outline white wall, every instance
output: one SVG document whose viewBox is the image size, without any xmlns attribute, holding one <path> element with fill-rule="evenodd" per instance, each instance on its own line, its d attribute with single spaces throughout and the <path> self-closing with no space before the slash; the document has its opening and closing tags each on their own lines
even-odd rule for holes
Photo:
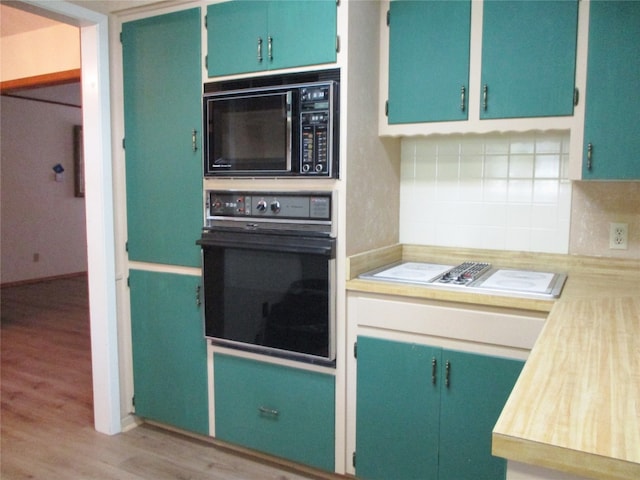
<svg viewBox="0 0 640 480">
<path fill-rule="evenodd" d="M 568 253 L 571 205 L 571 185 L 568 179 L 569 136 L 565 133 L 529 133 L 525 134 L 450 135 L 408 138 L 402 140 L 400 231 L 400 239 L 402 243 L 555 253 Z"/>
<path fill-rule="evenodd" d="M 2 96 L 1 101 L 1 136 L 0 140 L 1 160 L 1 283 L 7 283 L 87 271 L 87 252 L 84 199 L 74 196 L 74 157 L 73 126 L 82 124 L 82 109 Z M 64 167 L 63 182 L 56 182 L 52 167 L 59 163 Z M 39 254 L 39 261 L 34 261 L 34 254 Z"/>
</svg>

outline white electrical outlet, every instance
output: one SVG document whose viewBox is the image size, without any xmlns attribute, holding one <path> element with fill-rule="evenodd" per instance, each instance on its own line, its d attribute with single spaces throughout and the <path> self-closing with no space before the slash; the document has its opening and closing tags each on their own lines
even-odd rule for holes
<svg viewBox="0 0 640 480">
<path fill-rule="evenodd" d="M 628 224 L 624 223 L 610 223 L 610 243 L 609 245 L 610 249 L 628 249 Z"/>
</svg>

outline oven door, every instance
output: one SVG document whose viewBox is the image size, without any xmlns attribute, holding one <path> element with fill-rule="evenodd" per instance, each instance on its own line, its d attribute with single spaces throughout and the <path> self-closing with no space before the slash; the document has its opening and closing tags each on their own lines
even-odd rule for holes
<svg viewBox="0 0 640 480">
<path fill-rule="evenodd" d="M 214 344 L 286 358 L 327 365 L 335 365 L 335 239 L 331 237 L 291 235 L 254 232 L 218 231 L 214 230 L 205 232 L 200 241 L 203 257 L 204 315 L 205 334 Z"/>
</svg>

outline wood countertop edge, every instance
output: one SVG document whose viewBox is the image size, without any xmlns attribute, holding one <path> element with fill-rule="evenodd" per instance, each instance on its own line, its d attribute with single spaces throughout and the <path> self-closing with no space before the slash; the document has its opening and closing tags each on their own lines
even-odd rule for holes
<svg viewBox="0 0 640 480">
<path fill-rule="evenodd" d="M 353 279 L 346 282 L 346 290 L 355 292 L 379 294 L 448 302 L 469 304 L 481 306 L 488 306 L 540 312 L 550 312 L 556 302 L 552 300 L 530 299 L 518 297 L 502 296 L 494 294 L 486 294 L 455 291 L 408 284 L 358 279 Z"/>
<path fill-rule="evenodd" d="M 602 480 L 625 480 L 640 479 L 640 464 L 630 462 L 620 459 L 574 450 L 564 447 L 527 440 L 500 433 L 494 431 L 492 435 L 492 454 L 501 457 L 511 460 L 547 468 L 571 474 Z"/>
<path fill-rule="evenodd" d="M 620 379 L 627 379 L 637 371 L 639 360 L 626 362 L 623 369 L 610 370 L 617 364 L 611 348 L 614 343 L 627 358 L 638 350 L 637 323 L 640 301 L 637 295 L 622 295 L 600 298 L 571 298 L 557 303 L 551 312 L 520 376 L 493 430 L 493 454 L 508 459 L 555 469 L 592 478 L 633 480 L 640 479 L 639 445 L 637 441 L 639 424 L 620 424 L 620 420 L 631 422 L 637 419 L 634 398 L 638 401 L 638 386 Z M 559 437 L 553 440 L 553 424 L 541 431 L 546 417 L 552 417 L 555 409 L 583 412 L 584 419 L 575 418 L 559 429 Z M 590 434 L 606 443 L 579 440 L 584 424 L 590 425 Z M 599 423 L 593 415 L 597 406 L 604 401 L 610 402 L 608 409 L 599 416 L 603 423 Z M 573 335 L 566 348 L 559 346 L 556 340 L 568 332 Z M 580 398 L 587 398 L 587 402 L 577 399 L 575 385 L 590 385 Z M 548 392 L 544 387 L 552 372 L 555 379 L 550 385 L 563 385 Z M 546 398 L 541 398 L 535 391 L 536 387 L 544 389 Z M 604 375 L 600 380 L 595 372 L 603 368 Z M 595 354 L 589 359 L 588 353 L 606 355 L 602 360 Z M 610 445 L 619 445 L 614 455 Z M 613 391 L 619 393 L 610 397 L 607 392 Z M 586 339 L 593 340 L 598 337 L 597 345 Z M 592 348 L 578 350 L 588 345 Z M 611 431 L 611 425 L 618 426 Z M 617 422 L 608 424 L 616 418 Z"/>
</svg>

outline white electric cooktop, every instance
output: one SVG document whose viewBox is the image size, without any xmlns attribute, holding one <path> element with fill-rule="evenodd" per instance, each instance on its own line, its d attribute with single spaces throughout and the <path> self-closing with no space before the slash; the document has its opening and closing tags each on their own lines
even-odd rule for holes
<svg viewBox="0 0 640 480">
<path fill-rule="evenodd" d="M 406 262 L 385 267 L 363 274 L 360 278 L 405 283 L 419 284 L 441 288 L 458 289 L 466 289 L 481 293 L 523 296 L 532 296 L 546 298 L 555 298 L 559 296 L 567 276 L 563 273 L 542 272 L 511 269 L 493 269 L 490 264 L 481 262 L 465 262 L 457 266 L 435 263 L 411 262 Z"/>
<path fill-rule="evenodd" d="M 500 269 L 493 273 L 481 283 L 481 287 L 499 290 L 512 290 L 541 293 L 546 292 L 555 276 L 554 273 L 528 271 L 518 270 L 504 270 Z"/>
<path fill-rule="evenodd" d="M 447 265 L 426 263 L 410 262 L 406 262 L 384 270 L 372 274 L 374 278 L 409 282 L 428 283 L 453 268 L 453 265 Z"/>
</svg>

